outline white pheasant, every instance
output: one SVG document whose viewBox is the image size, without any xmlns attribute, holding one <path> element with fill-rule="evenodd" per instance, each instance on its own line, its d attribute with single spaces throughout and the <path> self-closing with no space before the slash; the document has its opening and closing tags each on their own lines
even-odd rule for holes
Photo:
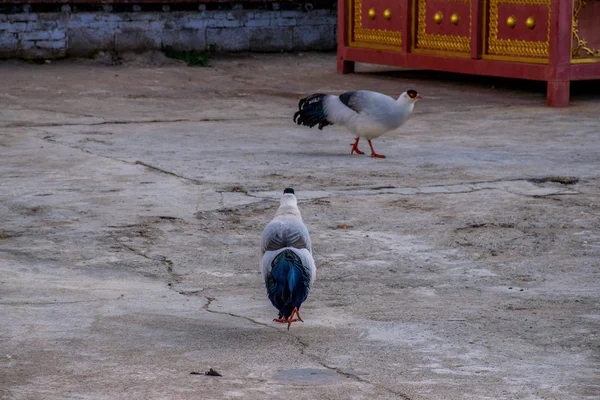
<svg viewBox="0 0 600 400">
<path fill-rule="evenodd" d="M 312 254 L 310 236 L 308 230 L 304 224 L 298 206 L 293 188 L 285 188 L 280 201 L 280 206 L 273 220 L 267 224 L 262 234 L 261 250 L 263 255 L 261 268 L 270 301 L 279 311 L 278 318 L 273 320 L 277 322 L 288 323 L 288 330 L 292 322 L 299 320 L 302 321 L 299 312 L 300 307 L 307 298 L 312 284 L 316 275 L 316 269 Z"/>
<path fill-rule="evenodd" d="M 310 127 L 317 125 L 320 130 L 327 125 L 339 124 L 347 128 L 355 136 L 355 141 L 352 145 L 351 153 L 364 154 L 357 146 L 361 137 L 367 139 L 370 147 L 372 157 L 383 158 L 386 157 L 375 152 L 371 140 L 396 129 L 403 125 L 411 114 L 415 103 L 422 97 L 414 90 L 410 89 L 403 93 L 395 100 L 389 96 L 381 93 L 363 90 L 346 92 L 338 96 L 319 93 L 313 94 L 300 100 L 299 109 L 294 115 L 294 123 Z"/>
</svg>

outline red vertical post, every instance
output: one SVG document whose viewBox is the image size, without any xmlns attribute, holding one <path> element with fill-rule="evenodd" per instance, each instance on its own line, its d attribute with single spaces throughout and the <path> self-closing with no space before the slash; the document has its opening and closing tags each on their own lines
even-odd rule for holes
<svg viewBox="0 0 600 400">
<path fill-rule="evenodd" d="M 338 0 L 337 5 L 337 72 L 344 74 L 353 73 L 355 65 L 354 61 L 348 61 L 344 59 L 345 49 L 348 45 L 348 34 L 350 29 L 350 22 L 348 18 L 349 12 L 349 8 L 353 6 L 352 0 Z"/>
<path fill-rule="evenodd" d="M 551 17 L 548 74 L 547 79 L 547 102 L 549 106 L 556 107 L 565 107 L 569 105 L 570 91 L 570 68 L 572 36 L 572 24 L 573 0 L 553 0 L 551 4 Z"/>
<path fill-rule="evenodd" d="M 471 31 L 471 59 L 480 59 L 483 49 L 482 50 L 483 42 L 483 26 L 486 16 L 486 11 L 483 6 L 483 0 L 472 0 L 471 7 L 472 22 Z"/>
<path fill-rule="evenodd" d="M 404 11 L 404 23 L 402 27 L 402 37 L 401 52 L 405 55 L 409 53 L 411 49 L 412 45 L 413 14 L 412 12 L 414 5 L 414 0 L 405 0 L 406 8 Z"/>
</svg>

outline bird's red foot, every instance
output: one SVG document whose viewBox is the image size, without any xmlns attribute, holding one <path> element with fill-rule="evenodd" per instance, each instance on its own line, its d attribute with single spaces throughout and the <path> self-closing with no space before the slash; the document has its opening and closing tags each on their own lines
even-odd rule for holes
<svg viewBox="0 0 600 400">
<path fill-rule="evenodd" d="M 291 313 L 290 318 L 294 318 L 294 314 L 296 316 L 297 320 L 298 320 L 302 322 L 304 321 L 302 319 L 297 308 L 294 308 Z"/>
<path fill-rule="evenodd" d="M 298 319 L 292 318 L 292 316 L 289 317 L 291 318 L 282 317 L 273 319 L 273 322 L 285 323 L 289 323 L 298 321 Z"/>
<path fill-rule="evenodd" d="M 300 321 L 303 322 L 303 321 L 301 318 L 297 308 L 294 308 L 289 318 L 288 319 L 288 329 L 289 331 L 292 322 Z M 295 314 L 297 318 L 293 318 Z"/>
<path fill-rule="evenodd" d="M 371 153 L 371 157 L 378 158 L 386 158 L 386 156 L 376 153 L 372 145 L 371 140 L 368 140 L 369 145 L 371 149 L 372 155 Z"/>
<path fill-rule="evenodd" d="M 351 153 L 352 154 L 356 152 L 359 155 L 364 155 L 364 152 L 360 151 L 357 147 L 353 147 Z"/>
<path fill-rule="evenodd" d="M 288 330 L 293 322 L 295 322 L 299 321 L 304 322 L 301 318 L 297 308 L 294 308 L 289 318 L 283 317 L 273 319 L 274 322 L 284 323 L 288 323 Z M 296 318 L 293 317 L 296 316 Z"/>
<path fill-rule="evenodd" d="M 351 144 L 352 148 L 351 153 L 352 154 L 355 152 L 360 155 L 362 155 L 365 153 L 361 151 L 360 151 L 358 147 L 359 138 L 358 136 L 353 144 Z"/>
</svg>

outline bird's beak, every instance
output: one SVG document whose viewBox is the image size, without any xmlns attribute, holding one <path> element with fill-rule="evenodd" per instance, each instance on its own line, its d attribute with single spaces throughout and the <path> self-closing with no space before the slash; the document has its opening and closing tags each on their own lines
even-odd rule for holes
<svg viewBox="0 0 600 400">
<path fill-rule="evenodd" d="M 419 94 L 417 94 L 416 99 L 419 100 L 422 98 Z"/>
</svg>

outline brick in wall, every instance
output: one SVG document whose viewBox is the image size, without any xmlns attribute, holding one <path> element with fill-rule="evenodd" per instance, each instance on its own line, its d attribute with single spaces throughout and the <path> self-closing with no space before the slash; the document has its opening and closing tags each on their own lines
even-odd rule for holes
<svg viewBox="0 0 600 400">
<path fill-rule="evenodd" d="M 250 28 L 250 51 L 261 52 L 268 52 L 291 51 L 293 50 L 293 27 L 272 27 L 260 27 Z"/>
<path fill-rule="evenodd" d="M 247 51 L 250 47 L 250 41 L 249 28 L 243 27 L 237 28 L 210 28 L 206 30 L 206 42 L 207 46 L 214 46 L 217 50 L 234 52 Z"/>
</svg>

